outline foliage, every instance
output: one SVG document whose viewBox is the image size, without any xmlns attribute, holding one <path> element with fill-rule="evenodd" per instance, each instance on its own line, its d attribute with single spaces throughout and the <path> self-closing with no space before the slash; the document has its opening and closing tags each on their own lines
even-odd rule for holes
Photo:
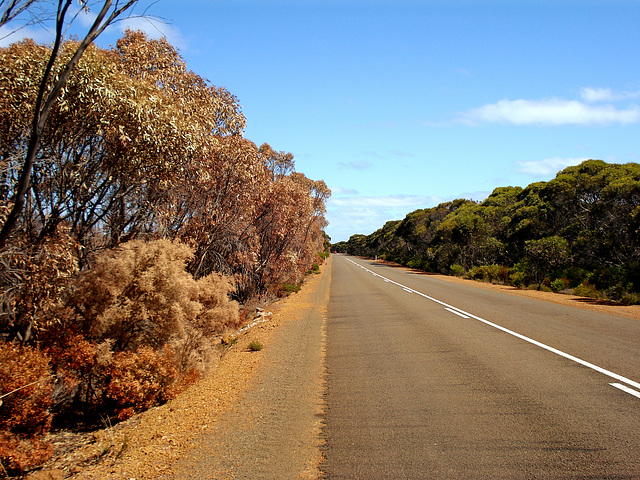
<svg viewBox="0 0 640 480">
<path fill-rule="evenodd" d="M 28 398 L 38 399 L 38 408 L 25 399 L 10 416 L 17 424 L 0 426 L 0 456 L 5 467 L 18 471 L 36 463 L 50 451 L 35 437 L 47 430 L 52 414 L 57 422 L 89 423 L 104 415 L 123 418 L 169 399 L 197 379 L 212 358 L 214 337 L 241 324 L 237 301 L 249 302 L 298 290 L 306 272 L 318 272 L 319 251 L 328 256 L 330 243 L 325 233 L 325 204 L 331 193 L 323 181 L 310 179 L 295 170 L 293 155 L 254 143 L 242 136 L 245 122 L 238 99 L 224 88 L 216 87 L 186 68 L 185 61 L 165 39 L 150 39 L 142 32 L 127 31 L 114 47 L 106 49 L 74 40 L 44 46 L 28 40 L 0 49 L 0 223 L 10 235 L 0 241 L 0 333 L 12 350 L 0 351 L 0 356 L 35 351 L 41 363 L 22 362 L 34 379 L 52 375 L 56 384 L 40 382 L 49 389 Z M 12 371 L 0 379 L 0 393 L 11 386 L 21 365 L 3 358 L 2 366 Z M 33 111 L 46 114 L 33 142 Z M 38 105 L 46 97 L 46 112 Z M 19 455 L 15 448 L 30 448 Z"/>
<path fill-rule="evenodd" d="M 0 398 L 2 402 L 0 406 L 0 430 L 7 431 L 27 436 L 39 435 L 47 432 L 51 424 L 51 417 L 49 410 L 51 403 L 52 382 L 49 370 L 49 358 L 38 349 L 25 346 L 21 346 L 6 342 L 0 342 Z"/>
<path fill-rule="evenodd" d="M 528 261 L 529 269 L 535 282 L 541 285 L 543 280 L 552 268 L 559 266 L 567 260 L 568 256 L 568 244 L 565 239 L 556 235 L 556 236 L 547 237 L 537 240 L 529 240 L 525 241 L 526 260 Z"/>
<path fill-rule="evenodd" d="M 256 340 L 252 340 L 249 345 L 249 349 L 252 351 L 259 351 L 263 349 L 263 347 L 262 343 Z"/>
<path fill-rule="evenodd" d="M 525 188 L 515 187 L 497 187 L 484 202 L 478 203 L 467 200 L 457 200 L 426 209 L 416 210 L 400 221 L 389 222 L 371 235 L 354 235 L 347 241 L 332 246 L 337 251 L 372 257 L 377 255 L 405 265 L 443 273 L 460 274 L 460 267 L 472 278 L 509 283 L 520 288 L 532 282 L 540 288 L 565 289 L 555 280 L 566 278 L 570 287 L 577 287 L 586 280 L 604 296 L 617 301 L 640 290 L 640 165 L 635 163 L 621 165 L 609 164 L 599 160 L 588 160 L 579 165 L 563 169 L 552 181 L 533 183 Z M 583 286 L 577 289 L 591 295 L 591 289 Z"/>
<path fill-rule="evenodd" d="M 238 327 L 238 304 L 228 299 L 232 286 L 226 278 L 214 273 L 196 280 L 186 270 L 186 265 L 193 254 L 190 248 L 183 244 L 166 240 L 147 242 L 136 240 L 127 243 L 112 251 L 106 251 L 94 260 L 93 267 L 78 278 L 68 302 L 71 307 L 59 311 L 62 323 L 41 338 L 50 353 L 61 387 L 56 396 L 58 411 L 67 414 L 81 407 L 90 421 L 98 415 L 115 413 L 121 419 L 171 398 L 196 378 L 206 367 L 212 354 L 212 339 L 229 327 Z"/>
<path fill-rule="evenodd" d="M 220 332 L 227 326 L 235 325 L 238 314 L 237 303 L 226 300 L 231 288 L 230 283 L 219 275 L 215 274 L 196 280 L 186 271 L 186 266 L 193 254 L 189 247 L 181 243 L 164 240 L 149 242 L 135 240 L 122 245 L 113 251 L 108 251 L 95 259 L 93 267 L 84 274 L 76 287 L 73 300 L 84 335 L 93 341 L 112 340 L 114 351 L 135 350 L 142 346 L 149 346 L 156 349 L 175 341 L 183 343 L 197 331 L 209 334 Z"/>
<path fill-rule="evenodd" d="M 450 266 L 449 275 L 459 277 L 463 277 L 465 273 L 464 271 L 464 267 L 461 266 L 463 265 L 458 264 L 454 264 Z"/>
<path fill-rule="evenodd" d="M 550 283 L 550 287 L 552 291 L 557 293 L 558 292 L 566 288 L 567 288 L 567 283 L 565 279 L 561 279 L 559 278 L 554 280 Z"/>
<path fill-rule="evenodd" d="M 55 19 L 55 33 L 53 45 L 43 56 L 46 64 L 37 78 L 35 101 L 33 107 L 25 109 L 30 117 L 30 128 L 25 132 L 28 139 L 26 148 L 20 166 L 10 208 L 7 215 L 3 220 L 0 236 L 0 248 L 4 248 L 11 233 L 15 227 L 23 210 L 32 180 L 31 175 L 45 128 L 50 124 L 52 109 L 59 98 L 71 74 L 77 66 L 85 51 L 101 33 L 119 17 L 136 4 L 138 0 L 126 0 L 122 2 L 105 0 L 100 7 L 100 1 L 92 5 L 86 0 L 78 0 L 82 10 L 89 12 L 91 6 L 98 6 L 97 12 L 83 39 L 72 44 L 70 55 L 61 62 L 61 50 L 65 33 L 75 17 L 69 10 L 74 0 L 58 0 L 57 5 L 50 10 L 51 17 Z M 8 12 L 12 10 L 17 16 L 22 11 L 26 11 L 36 18 L 31 8 L 32 2 L 21 3 L 11 1 L 3 13 L 1 23 L 5 24 L 16 17 Z"/>
<path fill-rule="evenodd" d="M 73 277 L 78 271 L 75 250 L 78 244 L 61 227 L 54 235 L 46 239 L 37 247 L 27 245 L 23 242 L 17 242 L 10 247 L 0 251 L 0 281 L 2 285 L 2 302 L 3 308 L 0 324 L 6 333 L 9 341 L 16 339 L 26 344 L 33 337 L 37 338 L 40 332 L 59 322 L 54 313 L 55 309 L 59 308 L 61 297 Z"/>
<path fill-rule="evenodd" d="M 119 352 L 114 355 L 106 373 L 109 380 L 105 390 L 105 395 L 108 400 L 115 405 L 114 410 L 118 419 L 122 420 L 128 418 L 133 414 L 147 409 L 158 404 L 164 403 L 175 396 L 174 386 L 179 375 L 169 347 L 162 352 L 144 346 L 134 351 Z"/>
<path fill-rule="evenodd" d="M 520 271 L 515 271 L 509 275 L 510 284 L 517 288 L 523 288 L 526 284 L 526 276 L 524 272 Z"/>
<path fill-rule="evenodd" d="M 0 462 L 5 470 L 11 474 L 23 473 L 48 459 L 52 453 L 52 447 L 44 442 L 43 438 L 51 426 L 51 394 L 53 389 L 48 357 L 38 349 L 0 341 Z"/>
</svg>

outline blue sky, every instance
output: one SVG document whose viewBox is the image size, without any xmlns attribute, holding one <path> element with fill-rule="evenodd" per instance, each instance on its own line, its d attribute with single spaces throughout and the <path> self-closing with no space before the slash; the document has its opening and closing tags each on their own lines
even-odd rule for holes
<svg viewBox="0 0 640 480">
<path fill-rule="evenodd" d="M 159 0 L 148 11 L 170 22 L 153 26 L 143 19 L 128 22 L 158 36 L 159 29 L 181 52 L 191 70 L 237 95 L 247 118 L 246 137 L 258 144 L 267 142 L 275 149 L 294 153 L 297 170 L 311 178 L 324 180 L 334 193 L 328 203 L 328 234 L 337 242 L 357 233 L 369 234 L 389 220 L 400 219 L 413 210 L 456 198 L 484 199 L 496 187 L 548 180 L 564 167 L 592 157 L 615 163 L 639 162 L 640 150 L 640 2 L 635 0 L 510 0 L 395 0 Z M 106 46 L 119 36 L 117 28 L 97 42 Z"/>
</svg>

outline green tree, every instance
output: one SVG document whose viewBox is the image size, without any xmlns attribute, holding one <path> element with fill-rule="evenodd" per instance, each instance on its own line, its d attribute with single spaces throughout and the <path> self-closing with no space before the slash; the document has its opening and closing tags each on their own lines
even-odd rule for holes
<svg viewBox="0 0 640 480">
<path fill-rule="evenodd" d="M 550 273 L 552 269 L 562 265 L 568 260 L 568 244 L 566 240 L 558 236 L 553 236 L 535 240 L 529 240 L 525 242 L 526 256 L 527 263 L 529 267 L 531 276 L 540 288 L 545 277 Z"/>
</svg>

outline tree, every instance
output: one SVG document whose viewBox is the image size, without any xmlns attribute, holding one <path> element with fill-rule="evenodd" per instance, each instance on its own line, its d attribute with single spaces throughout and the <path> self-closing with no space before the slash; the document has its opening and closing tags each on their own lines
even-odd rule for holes
<svg viewBox="0 0 640 480">
<path fill-rule="evenodd" d="M 563 265 L 568 259 L 568 243 L 564 238 L 557 236 L 553 236 L 535 240 L 529 240 L 525 242 L 526 257 L 533 279 L 540 287 L 544 279 L 550 272 L 553 268 Z"/>
<path fill-rule="evenodd" d="M 118 0 L 104 0 L 95 20 L 83 39 L 78 43 L 74 53 L 63 65 L 57 66 L 58 57 L 63 40 L 65 26 L 68 22 L 69 9 L 74 2 L 70 0 L 57 0 L 55 27 L 55 40 L 46 66 L 40 82 L 34 109 L 32 113 L 31 131 L 25 156 L 13 200 L 13 206 L 6 216 L 0 232 L 0 249 L 3 248 L 23 209 L 27 192 L 29 187 L 32 170 L 43 132 L 55 101 L 87 48 L 106 28 L 125 12 L 133 7 L 139 0 L 129 0 L 122 2 Z M 89 9 L 89 0 L 80 0 L 81 8 Z M 23 8 L 28 9 L 33 3 L 23 4 Z"/>
<path fill-rule="evenodd" d="M 117 245 L 120 241 L 157 230 L 162 226 L 172 229 L 160 215 L 166 211 L 167 192 L 179 191 L 178 184 L 193 186 L 199 177 L 200 159 L 219 149 L 223 135 L 236 136 L 245 124 L 237 99 L 223 89 L 209 86 L 203 79 L 188 71 L 176 51 L 163 40 L 150 40 L 140 32 L 127 31 L 115 49 L 107 50 L 90 45 L 50 111 L 50 123 L 43 131 L 39 148 L 34 162 L 28 202 L 22 215 L 24 230 L 31 242 L 39 243 L 62 223 L 70 224 L 72 233 L 82 244 L 86 256 L 96 247 Z M 30 126 L 28 106 L 35 104 L 38 86 L 37 81 L 45 67 L 48 48 L 25 41 L 0 50 L 0 158 L 4 166 L 0 194 L 6 208 L 21 174 L 22 160 L 27 149 Z M 71 41 L 61 47 L 60 60 L 65 61 L 76 50 L 76 43 Z M 92 243 L 98 230 L 104 235 L 98 245 Z"/>
</svg>

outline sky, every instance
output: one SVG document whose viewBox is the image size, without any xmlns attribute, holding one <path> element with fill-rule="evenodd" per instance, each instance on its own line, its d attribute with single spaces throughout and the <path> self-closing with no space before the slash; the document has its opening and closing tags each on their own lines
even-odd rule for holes
<svg viewBox="0 0 640 480">
<path fill-rule="evenodd" d="M 613 163 L 640 162 L 640 0 L 161 0 L 139 4 L 162 21 L 137 18 L 119 24 L 97 40 L 102 47 L 114 43 L 126 26 L 143 29 L 152 37 L 164 35 L 181 53 L 189 69 L 237 96 L 247 119 L 245 137 L 259 145 L 266 142 L 276 151 L 292 152 L 298 171 L 315 180 L 324 180 L 333 192 L 327 206 L 328 233 L 333 242 L 347 240 L 352 234 L 370 234 L 391 220 L 399 220 L 412 211 L 461 197 L 481 201 L 496 187 L 521 186 L 552 179 L 561 169 L 593 157 Z M 46 42 L 46 31 L 24 29 L 21 33 Z"/>
</svg>

